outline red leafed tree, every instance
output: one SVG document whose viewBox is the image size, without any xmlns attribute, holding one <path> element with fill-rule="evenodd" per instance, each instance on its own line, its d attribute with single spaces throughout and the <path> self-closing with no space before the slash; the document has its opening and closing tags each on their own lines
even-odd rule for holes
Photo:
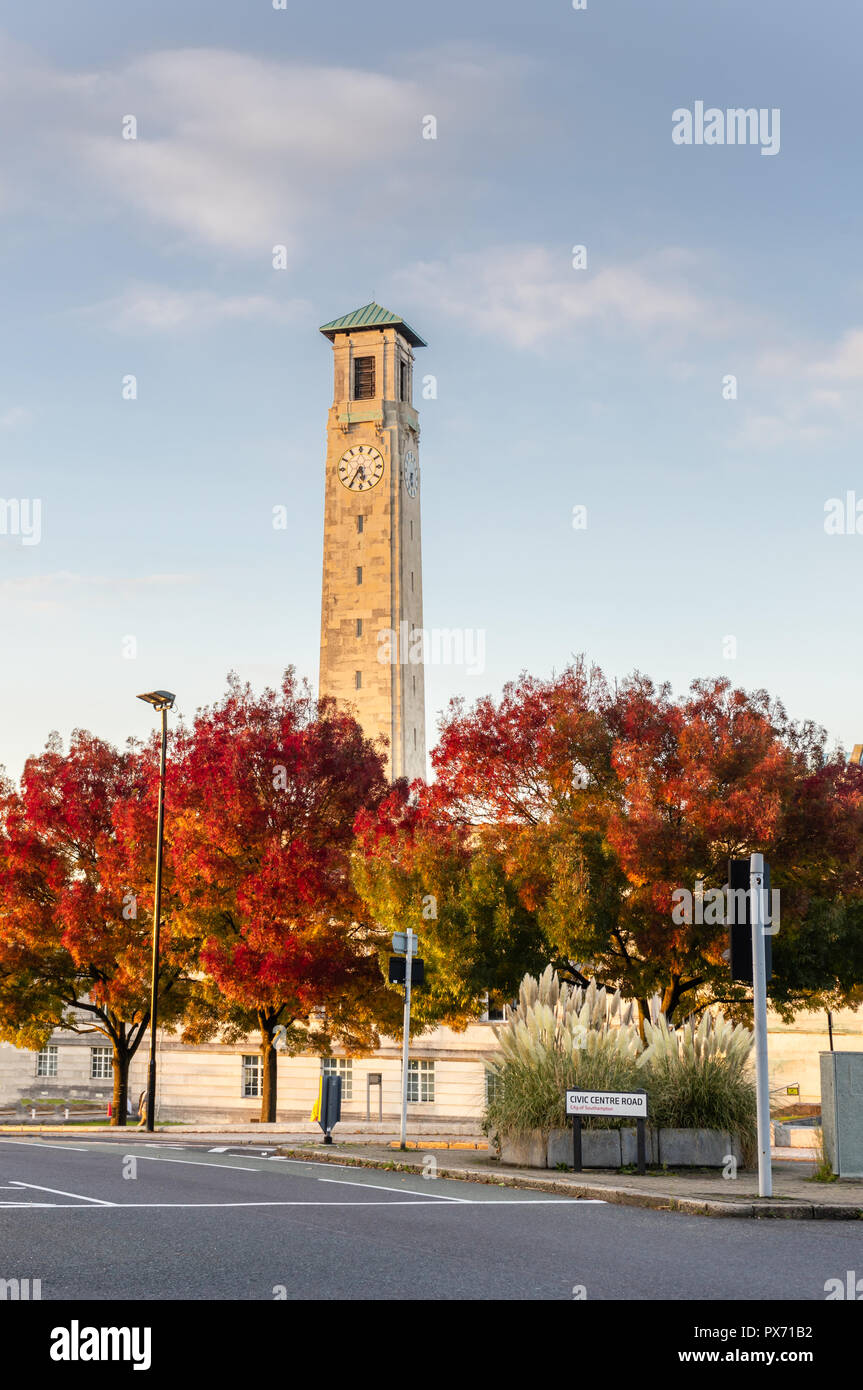
<svg viewBox="0 0 863 1390">
<path fill-rule="evenodd" d="M 384 939 L 352 887 L 349 870 L 355 817 L 361 809 L 375 806 L 387 789 L 382 759 L 354 719 L 325 701 L 318 704 L 289 670 L 279 691 L 256 694 L 232 677 L 224 700 L 199 712 L 191 728 L 180 732 L 175 748 L 176 812 L 168 851 L 184 919 L 202 938 L 200 962 L 210 981 L 186 1038 L 240 1037 L 255 1029 L 260 1033 L 263 1075 L 262 1120 L 276 1120 L 277 1038 L 293 1051 L 313 1047 L 326 1053 L 334 1039 L 356 1050 L 375 1046 L 379 1021 L 395 1025 L 395 996 L 384 984 L 378 957 Z"/>
<path fill-rule="evenodd" d="M 55 1027 L 102 1035 L 113 1049 L 113 1124 L 126 1124 L 129 1067 L 149 1024 L 156 767 L 153 753 L 132 749 L 123 753 L 85 731 L 75 732 L 67 753 L 55 736 L 41 755 L 27 760 L 18 790 L 7 781 L 0 785 L 0 1036 L 20 1046 L 44 1046 Z M 183 1009 L 182 970 L 167 929 L 161 942 L 160 1015 L 167 1023 Z M 129 833 L 136 815 L 141 821 L 141 833 Z"/>
<path fill-rule="evenodd" d="M 744 1008 L 748 990 L 729 981 L 723 915 L 697 909 L 698 896 L 724 884 L 728 859 L 762 851 L 771 862 L 772 884 L 781 894 L 780 930 L 774 941 L 773 1002 L 782 1011 L 857 1001 L 863 972 L 863 771 L 826 754 L 824 732 L 811 724 L 795 725 L 765 692 L 746 694 L 720 679 L 695 682 L 682 698 L 636 674 L 612 690 L 599 671 L 578 663 L 547 682 L 526 676 L 506 688 L 500 701 L 482 700 L 471 710 L 453 704 L 432 757 L 437 779 L 432 792 L 441 816 L 471 828 L 473 846 L 494 845 L 522 905 L 533 911 L 545 937 L 548 959 L 576 980 L 593 977 L 641 1003 L 658 990 L 669 1018 L 716 1000 Z M 672 895 L 683 888 L 692 898 L 688 921 L 675 919 Z"/>
</svg>

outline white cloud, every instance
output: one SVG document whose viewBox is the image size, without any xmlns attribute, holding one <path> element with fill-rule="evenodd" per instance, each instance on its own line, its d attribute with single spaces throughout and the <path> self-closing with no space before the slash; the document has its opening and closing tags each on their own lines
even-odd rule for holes
<svg viewBox="0 0 863 1390">
<path fill-rule="evenodd" d="M 863 377 L 863 329 L 855 328 L 846 332 L 826 358 L 812 363 L 811 375 L 836 382 L 860 381 Z"/>
<path fill-rule="evenodd" d="M 27 50 L 0 38 L 0 121 L 17 136 L 0 151 L 0 191 L 16 188 L 15 201 L 45 210 L 51 201 L 60 216 L 109 216 L 128 209 L 163 238 L 163 250 L 187 244 L 267 258 L 273 245 L 285 245 L 293 261 L 329 220 L 340 219 L 346 228 L 384 228 L 399 205 L 444 209 L 460 166 L 481 137 L 486 154 L 492 141 L 504 144 L 513 113 L 519 62 L 490 53 L 435 53 L 401 64 L 399 77 L 355 67 L 315 65 L 208 48 L 152 52 L 113 69 L 78 74 L 51 68 Z M 422 120 L 431 110 L 459 137 L 445 143 L 422 141 Z M 137 122 L 137 139 L 123 139 L 123 119 L 131 115 Z M 502 118 L 489 125 L 488 109 L 502 109 Z M 429 178 L 430 143 L 434 156 L 435 177 Z"/>
<path fill-rule="evenodd" d="M 743 423 L 733 441 L 736 445 L 759 449 L 771 449 L 782 446 L 820 443 L 848 428 L 859 428 L 861 413 L 860 393 L 857 384 L 863 377 L 863 329 L 854 327 L 844 331 L 833 343 L 796 343 L 779 345 L 761 351 L 752 366 L 752 390 L 769 409 L 744 414 Z"/>
<path fill-rule="evenodd" d="M 222 296 L 210 291 L 182 291 L 159 285 L 140 285 L 131 287 L 121 295 L 84 311 L 89 315 L 103 317 L 110 327 L 118 331 L 144 330 L 149 331 L 203 330 L 225 321 L 271 320 L 277 322 L 291 322 L 312 316 L 312 307 L 307 301 L 293 299 L 282 302 L 265 294 Z"/>
<path fill-rule="evenodd" d="M 738 447 L 760 450 L 768 450 L 786 446 L 815 444 L 824 440 L 830 431 L 816 424 L 806 423 L 799 412 L 790 409 L 786 414 L 751 414 L 745 417 L 743 424 L 731 442 Z"/>
<path fill-rule="evenodd" d="M 1 413 L 0 414 L 0 428 L 5 429 L 14 429 L 21 425 L 25 425 L 31 422 L 32 418 L 32 414 L 29 410 L 19 407 L 12 407 Z"/>
<path fill-rule="evenodd" d="M 496 336 L 518 347 L 556 346 L 561 338 L 581 328 L 613 332 L 627 330 L 643 335 L 671 332 L 719 333 L 728 326 L 732 311 L 714 306 L 682 278 L 680 253 L 670 249 L 638 264 L 601 265 L 595 270 L 572 270 L 568 246 L 553 250 L 546 245 L 515 245 L 456 255 L 447 261 L 421 263 L 394 277 L 413 299 L 464 323 L 472 331 Z"/>
</svg>

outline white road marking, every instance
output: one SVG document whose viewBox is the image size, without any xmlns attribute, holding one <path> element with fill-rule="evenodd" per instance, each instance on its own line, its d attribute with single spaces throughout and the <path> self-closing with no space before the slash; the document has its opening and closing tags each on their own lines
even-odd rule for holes
<svg viewBox="0 0 863 1390">
<path fill-rule="evenodd" d="M 339 1180 L 328 1178 L 317 1178 L 320 1182 L 354 1186 L 399 1193 L 401 1194 L 412 1193 L 412 1189 L 406 1188 L 398 1188 L 374 1183 Z M 466 1203 L 469 1199 L 455 1197 L 429 1192 L 428 1199 L 461 1203 Z"/>
<path fill-rule="evenodd" d="M 90 1202 L 100 1206 L 105 1206 L 110 1207 L 117 1204 L 105 1200 L 61 1190 L 29 1183 L 19 1182 L 14 1183 L 15 1188 L 24 1188 L 28 1190 L 36 1190 L 50 1193 L 53 1195 L 62 1195 L 72 1197 L 81 1201 Z"/>
<path fill-rule="evenodd" d="M 148 1154 L 147 1155 L 135 1154 L 134 1157 L 139 1161 L 154 1161 L 179 1164 L 190 1166 L 201 1166 L 210 1167 L 222 1171 L 227 1170 L 257 1173 L 261 1171 L 248 1167 L 240 1167 L 235 1165 L 215 1164 L 200 1160 L 181 1160 Z"/>
<path fill-rule="evenodd" d="M 223 1153 L 227 1152 L 227 1147 L 216 1147 L 208 1150 L 208 1152 L 213 1153 Z"/>
<path fill-rule="evenodd" d="M 0 1202 L 0 1206 L 5 1209 L 18 1208 L 37 1209 L 51 1209 L 60 1204 L 55 1204 L 31 1202 L 23 1202 L 17 1203 L 16 1202 Z"/>
<path fill-rule="evenodd" d="M 105 1204 L 98 1210 L 116 1212 L 137 1209 L 207 1209 L 273 1207 L 317 1207 L 321 1208 L 360 1207 L 387 1207 L 391 1209 L 410 1206 L 427 1206 L 437 1210 L 444 1210 L 435 1200 L 427 1198 L 405 1200 L 397 1204 L 384 1200 L 354 1201 L 269 1201 L 221 1203 L 125 1203 Z M 554 1204 L 573 1207 L 590 1204 L 606 1205 L 604 1201 L 597 1199 L 536 1198 L 532 1199 L 507 1199 L 500 1201 L 489 1199 L 458 1199 L 465 1204 L 498 1209 L 503 1206 Z M 85 1210 L 92 1211 L 98 1208 L 67 1204 L 43 1204 L 51 1209 Z M 42 1204 L 30 1204 L 32 1208 Z"/>
<path fill-rule="evenodd" d="M 35 1141 L 29 1140 L 20 1140 L 1 1138 L 0 1143 L 11 1144 L 24 1145 L 31 1148 L 60 1149 L 77 1152 L 87 1153 L 87 1148 L 82 1145 L 77 1146 L 46 1143 L 40 1140 Z"/>
</svg>

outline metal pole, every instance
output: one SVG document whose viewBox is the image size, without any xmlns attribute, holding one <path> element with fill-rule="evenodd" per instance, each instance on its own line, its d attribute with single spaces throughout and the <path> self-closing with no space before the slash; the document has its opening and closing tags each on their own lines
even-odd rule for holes
<svg viewBox="0 0 863 1390">
<path fill-rule="evenodd" d="M 161 711 L 162 717 L 162 729 L 157 824 L 156 870 L 152 947 L 150 1023 L 150 1045 L 148 1069 L 146 1131 L 153 1133 L 154 1128 L 156 1093 L 156 1047 L 160 925 L 164 818 L 164 800 L 166 769 L 167 727 L 167 706 L 163 706 Z"/>
<path fill-rule="evenodd" d="M 757 1127 L 759 1196 L 766 1197 L 772 1196 L 767 1027 L 766 982 L 763 887 L 764 881 L 764 864 L 762 854 L 752 854 L 750 858 L 750 888 L 753 977 L 753 1004 L 756 1060 Z"/>
<path fill-rule="evenodd" d="M 643 1118 L 637 1117 L 636 1124 L 637 1160 L 638 1173 L 643 1176 L 646 1171 L 646 1123 Z"/>
<path fill-rule="evenodd" d="M 403 1034 L 402 1076 L 401 1122 L 400 1137 L 400 1150 L 406 1150 L 406 1136 L 409 1052 L 410 1001 L 411 993 L 412 950 L 413 931 L 409 927 L 406 934 L 407 938 L 407 951 L 405 969 L 405 996 Z"/>
<path fill-rule="evenodd" d="M 832 1053 L 834 1050 L 833 1030 L 832 1021 L 832 1012 L 828 1010 L 827 1013 L 828 1031 L 829 1037 L 829 1049 Z"/>
<path fill-rule="evenodd" d="M 583 1164 L 582 1151 L 582 1121 L 581 1116 L 577 1114 L 573 1114 L 573 1171 L 578 1172 L 582 1171 Z"/>
</svg>

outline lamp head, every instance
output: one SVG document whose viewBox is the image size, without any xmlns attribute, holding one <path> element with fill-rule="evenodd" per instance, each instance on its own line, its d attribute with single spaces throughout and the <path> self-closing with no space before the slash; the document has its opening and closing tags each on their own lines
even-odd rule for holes
<svg viewBox="0 0 863 1390">
<path fill-rule="evenodd" d="M 156 710 L 160 712 L 172 708 L 174 704 L 176 696 L 172 693 L 163 690 L 159 690 L 143 694 L 136 697 L 149 704 Z"/>
</svg>

